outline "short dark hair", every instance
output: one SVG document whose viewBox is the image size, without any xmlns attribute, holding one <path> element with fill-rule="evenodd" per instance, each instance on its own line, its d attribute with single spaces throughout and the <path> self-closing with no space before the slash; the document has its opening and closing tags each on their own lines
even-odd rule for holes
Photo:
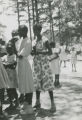
<svg viewBox="0 0 82 120">
<path fill-rule="evenodd" d="M 26 33 L 28 32 L 28 27 L 25 25 L 20 25 L 18 29 L 18 33 L 20 31 L 22 31 Z"/>
<path fill-rule="evenodd" d="M 51 48 L 55 48 L 55 42 L 51 42 L 50 44 Z"/>
<path fill-rule="evenodd" d="M 38 23 L 36 23 L 35 25 L 34 23 L 33 30 L 34 31 L 36 31 L 37 30 L 41 32 L 42 28 L 42 25 Z"/>
<path fill-rule="evenodd" d="M 11 52 L 17 55 L 17 49 L 16 51 L 15 41 L 13 40 L 14 38 L 11 39 L 11 41 L 10 39 L 6 45 L 6 49 L 9 54 L 9 51 L 13 51 Z"/>
</svg>

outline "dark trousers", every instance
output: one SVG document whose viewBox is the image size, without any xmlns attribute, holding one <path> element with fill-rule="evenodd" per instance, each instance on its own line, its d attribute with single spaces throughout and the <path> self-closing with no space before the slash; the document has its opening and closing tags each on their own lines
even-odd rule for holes
<svg viewBox="0 0 82 120">
<path fill-rule="evenodd" d="M 25 101 L 28 102 L 29 105 L 32 105 L 32 101 L 33 93 L 29 93 L 25 94 Z"/>
<path fill-rule="evenodd" d="M 4 98 L 4 88 L 2 89 L 0 89 L 0 114 L 2 114 L 2 106 Z"/>
<path fill-rule="evenodd" d="M 18 100 L 18 95 L 16 89 L 17 88 L 9 88 L 8 90 L 7 88 L 7 92 L 9 99 L 11 105 L 13 100 L 14 98 L 17 102 Z"/>
<path fill-rule="evenodd" d="M 55 77 L 55 85 L 59 85 L 60 84 L 59 81 L 59 74 L 56 74 Z"/>
</svg>

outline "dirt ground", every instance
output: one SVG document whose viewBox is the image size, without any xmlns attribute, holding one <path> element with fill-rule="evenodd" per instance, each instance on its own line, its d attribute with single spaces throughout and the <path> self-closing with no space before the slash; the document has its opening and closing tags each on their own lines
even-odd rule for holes
<svg viewBox="0 0 82 120">
<path fill-rule="evenodd" d="M 76 75 L 76 74 L 80 73 L 80 71 L 77 71 L 77 73 L 73 73 L 73 76 L 71 76 L 70 77 L 69 72 L 71 69 L 69 69 L 69 65 L 68 63 L 66 68 L 62 67 L 63 72 L 66 69 L 67 72 L 68 70 L 68 74 L 67 75 L 63 73 L 62 75 L 61 73 L 60 81 L 62 85 L 62 87 L 58 89 L 59 88 L 55 88 L 54 91 L 54 100 L 56 105 L 56 109 L 57 109 L 56 113 L 52 113 L 49 111 L 50 107 L 50 101 L 49 97 L 48 92 L 42 92 L 41 95 L 41 109 L 39 111 L 35 111 L 33 115 L 31 115 L 21 116 L 19 111 L 11 111 L 11 112 L 4 120 L 33 120 L 82 120 L 82 78 L 80 75 L 79 77 L 77 76 L 74 77 L 74 74 Z M 35 102 L 35 94 L 34 92 L 33 101 L 33 106 Z M 81 68 L 82 64 L 82 63 L 79 63 L 78 66 L 79 66 L 78 70 Z M 4 106 L 5 108 L 5 105 Z"/>
</svg>

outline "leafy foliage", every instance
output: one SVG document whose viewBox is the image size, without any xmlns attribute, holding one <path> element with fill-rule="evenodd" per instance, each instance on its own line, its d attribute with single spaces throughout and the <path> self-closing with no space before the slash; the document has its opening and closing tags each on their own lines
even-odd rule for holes
<svg viewBox="0 0 82 120">
<path fill-rule="evenodd" d="M 54 33 L 55 39 L 56 40 L 60 40 L 60 42 L 70 43 L 73 37 L 77 37 L 77 39 L 76 40 L 80 38 L 82 33 L 82 4 L 77 1 L 79 0 L 29 0 L 29 2 L 28 4 L 28 0 L 21 0 L 22 3 L 19 8 L 19 11 L 22 12 L 31 13 L 29 14 L 30 16 L 30 21 L 32 26 L 33 24 L 33 20 L 37 21 L 36 20 L 36 16 L 37 18 L 36 10 L 38 14 L 38 19 L 41 24 L 46 28 L 43 29 L 47 29 L 45 31 L 47 34 L 47 30 L 49 33 L 50 31 Z M 7 5 L 5 9 L 6 13 L 6 14 L 10 15 L 8 14 L 10 13 L 6 12 L 12 8 L 13 13 L 17 14 L 18 10 L 17 12 L 17 0 L 9 0 L 9 5 Z M 0 0 L 0 4 L 5 4 L 5 0 Z M 21 18 L 25 17 L 24 16 L 24 13 L 23 15 L 18 16 Z M 28 12 L 28 5 L 30 10 Z M 37 3 L 37 7 L 36 9 L 36 5 Z M 33 10 L 33 6 L 34 4 L 34 8 Z M 27 21 L 28 23 L 28 20 L 26 17 Z M 34 9 L 34 14 L 33 12 Z M 51 35 L 53 34 L 48 34 Z M 0 13 L 1 15 L 1 11 Z"/>
</svg>

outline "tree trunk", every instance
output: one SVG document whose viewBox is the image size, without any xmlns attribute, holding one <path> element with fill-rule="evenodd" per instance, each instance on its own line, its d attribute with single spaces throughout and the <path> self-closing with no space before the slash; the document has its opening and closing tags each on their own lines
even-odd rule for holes
<svg viewBox="0 0 82 120">
<path fill-rule="evenodd" d="M 38 8 L 38 2 L 39 1 L 35 0 L 35 6 L 36 18 L 36 22 L 39 23 L 39 19 Z"/>
<path fill-rule="evenodd" d="M 30 15 L 29 2 L 29 0 L 28 1 L 28 15 L 29 25 L 30 35 L 30 39 L 32 42 L 32 35 L 31 32 L 32 34 L 31 27 Z"/>
<path fill-rule="evenodd" d="M 31 0 L 32 4 L 32 10 L 33 22 L 33 26 L 35 24 L 35 20 L 34 11 L 34 0 Z"/>
<path fill-rule="evenodd" d="M 18 0 L 17 1 L 17 8 L 18 20 L 18 27 L 20 25 L 20 21 L 19 14 L 19 4 Z"/>
<path fill-rule="evenodd" d="M 50 18 L 50 30 L 52 41 L 56 40 L 55 39 L 54 35 L 53 22 L 52 14 L 51 7 L 51 1 L 48 2 L 49 6 Z"/>
<path fill-rule="evenodd" d="M 60 23 L 61 25 L 60 16 L 60 4 L 59 7 L 59 39 L 61 44 L 61 30 Z"/>
</svg>

